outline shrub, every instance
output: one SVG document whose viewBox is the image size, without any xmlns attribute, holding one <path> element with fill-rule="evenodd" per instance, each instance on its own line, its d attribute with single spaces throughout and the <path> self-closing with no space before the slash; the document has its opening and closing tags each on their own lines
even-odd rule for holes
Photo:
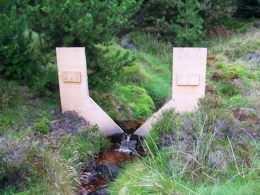
<svg viewBox="0 0 260 195">
<path fill-rule="evenodd" d="M 23 14 L 19 14 L 15 6 L 13 6 L 9 13 L 3 14 L 2 12 L 0 15 L 0 28 L 2 29 L 2 33 L 0 35 L 0 78 L 2 78 L 15 81 L 22 85 L 27 85 L 31 87 L 37 88 L 37 84 L 40 83 L 44 86 L 47 83 L 42 75 L 42 71 L 41 67 L 45 64 L 39 61 L 39 57 L 34 55 L 34 50 L 30 45 L 32 41 L 32 35 L 30 31 L 28 31 L 26 23 L 26 16 Z"/>
<path fill-rule="evenodd" d="M 29 162 L 28 158 L 29 154 L 31 151 L 35 146 L 33 142 L 29 143 L 29 140 L 12 140 L 8 138 L 4 137 L 1 137 L 0 152 L 0 183 L 4 183 L 4 185 L 13 185 L 15 186 L 15 188 L 18 183 L 22 184 L 27 182 L 33 172 L 33 168 L 31 163 Z M 38 151 L 37 153 L 40 154 L 40 152 L 38 149 L 34 149 Z"/>
<path fill-rule="evenodd" d="M 212 30 L 213 27 L 217 27 L 221 25 L 224 21 L 232 16 L 235 10 L 235 7 L 232 0 L 209 0 L 189 0 L 181 1 L 154 0 L 150 1 L 144 1 L 139 11 L 133 16 L 132 21 L 134 28 L 145 32 L 149 34 L 152 34 L 158 38 L 161 39 L 169 40 L 174 43 L 178 46 L 185 45 L 194 45 L 201 44 L 203 41 L 202 40 L 205 30 Z"/>
<path fill-rule="evenodd" d="M 254 18 L 259 18 L 260 16 L 260 2 L 256 0 L 238 0 L 237 3 L 237 10 L 235 15 L 238 17 L 249 18 L 256 17 Z"/>
<path fill-rule="evenodd" d="M 222 97 L 217 94 L 213 94 L 207 93 L 204 98 L 200 98 L 198 104 L 199 107 L 198 107 L 200 111 L 205 112 L 206 112 L 212 109 L 223 108 L 224 104 L 224 99 Z"/>
<path fill-rule="evenodd" d="M 202 43 L 203 33 L 202 27 L 203 19 L 197 14 L 200 10 L 199 4 L 197 0 L 173 1 L 162 1 L 157 0 L 153 1 L 144 1 L 142 6 L 139 12 L 132 18 L 132 23 L 136 28 L 153 35 L 160 39 L 169 40 L 177 46 L 190 46 L 197 45 Z"/>
<path fill-rule="evenodd" d="M 124 0 L 119 2 L 114 0 L 97 1 L 99 0 L 85 1 L 76 0 L 72 1 L 57 1 L 43 0 L 31 1 L 27 0 L 22 2 L 20 6 L 22 7 L 21 11 L 27 15 L 29 28 L 30 27 L 39 34 L 40 38 L 44 40 L 47 45 L 52 48 L 59 46 L 85 46 L 87 49 L 87 57 L 94 45 L 94 44 L 106 42 L 124 26 L 128 24 L 128 19 L 139 9 L 140 3 L 133 0 Z"/>
<path fill-rule="evenodd" d="M 232 112 L 227 111 L 223 108 L 213 108 L 204 110 L 199 107 L 198 112 L 186 113 L 176 115 L 173 110 L 165 111 L 154 125 L 150 133 L 145 140 L 144 145 L 148 153 L 148 157 L 141 163 L 148 163 L 147 167 L 157 170 L 150 174 L 154 178 L 154 174 L 163 172 L 168 174 L 169 179 L 175 184 L 177 178 L 185 182 L 185 186 L 190 182 L 196 185 L 201 182 L 209 186 L 213 183 L 209 179 L 217 180 L 233 179 L 234 174 L 246 172 L 253 162 L 248 157 L 252 155 L 253 158 L 257 158 L 257 154 L 256 150 L 257 145 L 256 141 L 259 137 L 258 132 L 258 127 L 249 122 L 237 121 L 234 117 Z M 169 166 L 165 166 L 163 162 L 167 162 Z M 165 167 L 165 172 L 160 169 Z M 167 182 L 169 180 L 163 176 Z M 163 160 L 158 161 L 161 157 Z"/>
<path fill-rule="evenodd" d="M 234 13 L 236 9 L 235 5 L 233 0 L 199 0 L 200 5 L 199 5 L 201 8 L 200 15 L 204 21 L 203 25 L 205 30 L 209 30 L 213 28 L 221 25 L 226 20 L 231 17 Z"/>
<path fill-rule="evenodd" d="M 26 161 L 30 166 L 30 172 L 29 177 L 30 185 L 26 186 L 29 190 L 22 193 L 27 194 L 48 194 L 52 195 L 61 194 L 73 194 L 73 187 L 76 187 L 73 182 L 77 179 L 77 174 L 73 173 L 73 168 L 69 167 L 69 162 L 62 162 L 57 156 L 56 158 L 54 154 L 37 147 L 34 147 L 29 150 L 27 154 Z"/>
<path fill-rule="evenodd" d="M 175 46 L 199 46 L 203 45 L 203 38 L 204 34 L 203 29 L 203 19 L 199 16 L 200 8 L 198 5 L 198 1 L 196 0 L 185 0 L 184 2 L 180 1 L 175 1 L 174 5 L 175 4 L 177 8 L 178 12 L 177 18 L 173 24 L 172 23 L 172 28 L 173 28 L 176 34 L 174 41 Z"/>
<path fill-rule="evenodd" d="M 104 45 L 99 44 L 95 46 L 95 49 L 97 58 L 93 59 L 88 65 L 88 71 L 90 88 L 95 86 L 95 88 L 104 91 L 112 90 L 110 89 L 114 86 L 113 85 L 119 78 L 123 68 L 126 67 L 133 65 L 133 63 L 136 59 L 134 55 L 131 55 L 130 51 L 126 51 L 121 48 L 117 45 L 113 43 L 109 43 Z"/>
<path fill-rule="evenodd" d="M 228 66 L 228 65 L 222 62 L 221 62 L 216 65 L 216 67 L 217 69 L 212 71 L 211 73 L 214 80 L 221 80 L 225 81 L 234 79 L 243 78 L 255 79 L 254 80 L 257 78 L 257 75 L 251 72 L 246 70 L 240 66 L 236 65 L 232 66 Z"/>
<path fill-rule="evenodd" d="M 29 88 L 25 86 L 21 86 L 17 85 L 18 84 L 13 81 L 7 81 L 3 80 L 1 83 L 0 88 L 0 108 L 10 108 L 15 107 L 20 104 L 28 102 L 27 103 L 33 98 L 33 94 L 30 92 Z"/>
<path fill-rule="evenodd" d="M 177 10 L 175 5 L 172 1 L 162 0 L 154 0 L 152 1 L 143 1 L 142 5 L 140 9 L 132 18 L 131 22 L 134 28 L 145 32 L 149 34 L 152 34 L 158 38 L 172 39 L 172 35 L 176 33 L 171 28 L 171 21 L 175 21 L 177 14 Z"/>
<path fill-rule="evenodd" d="M 222 24 L 223 25 L 215 26 L 214 26 L 207 31 L 205 35 L 205 39 L 207 40 L 212 39 L 222 40 L 223 38 L 227 38 L 229 39 L 234 36 L 234 32 L 233 30 L 229 30 L 228 27 Z"/>
</svg>

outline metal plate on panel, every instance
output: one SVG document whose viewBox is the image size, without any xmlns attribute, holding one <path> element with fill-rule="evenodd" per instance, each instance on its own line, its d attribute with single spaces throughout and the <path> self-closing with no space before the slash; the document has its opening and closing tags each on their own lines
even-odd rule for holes
<svg viewBox="0 0 260 195">
<path fill-rule="evenodd" d="M 81 81 L 81 72 L 65 71 L 64 70 L 62 74 L 63 80 L 65 83 L 80 83 Z"/>
<path fill-rule="evenodd" d="M 191 86 L 195 86 L 199 85 L 199 74 L 178 74 L 177 77 L 178 75 L 177 79 L 177 83 L 178 85 Z"/>
</svg>

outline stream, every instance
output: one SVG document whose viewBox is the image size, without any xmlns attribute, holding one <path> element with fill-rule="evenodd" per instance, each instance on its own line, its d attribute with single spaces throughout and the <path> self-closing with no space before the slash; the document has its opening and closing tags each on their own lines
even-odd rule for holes
<svg viewBox="0 0 260 195">
<path fill-rule="evenodd" d="M 113 144 L 111 148 L 104 153 L 101 153 L 95 157 L 94 162 L 87 165 L 83 168 L 80 174 L 79 181 L 80 183 L 77 195 L 106 195 L 110 194 L 106 191 L 106 186 L 109 182 L 114 181 L 118 174 L 122 168 L 126 163 L 131 163 L 134 159 L 146 155 L 140 141 L 144 140 L 142 137 L 135 134 L 123 133 L 119 133 L 108 137 Z"/>
</svg>

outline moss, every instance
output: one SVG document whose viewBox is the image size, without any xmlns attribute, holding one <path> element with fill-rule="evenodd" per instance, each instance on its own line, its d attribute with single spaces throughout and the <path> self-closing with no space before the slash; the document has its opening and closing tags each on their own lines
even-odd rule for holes
<svg viewBox="0 0 260 195">
<path fill-rule="evenodd" d="M 150 116 L 154 111 L 155 110 L 155 106 L 153 100 L 147 94 L 145 89 L 132 85 L 122 85 L 124 86 L 119 86 L 119 87 L 116 92 L 116 94 L 120 100 L 126 104 L 133 112 L 135 118 L 146 118 Z"/>
<path fill-rule="evenodd" d="M 212 75 L 213 79 L 218 81 L 223 80 L 229 80 L 233 79 L 242 78 L 257 79 L 257 75 L 251 72 L 246 70 L 242 67 L 239 65 L 229 66 L 225 63 L 223 62 L 219 62 L 216 67 L 217 69 L 212 71 Z"/>
<path fill-rule="evenodd" d="M 132 66 L 123 67 L 121 76 L 120 76 L 119 80 L 123 82 L 132 83 L 141 84 L 147 81 L 149 77 L 148 73 L 142 68 L 140 63 L 135 62 Z"/>
<path fill-rule="evenodd" d="M 160 77 L 158 77 L 154 75 L 153 77 L 152 75 L 148 82 L 143 85 L 149 95 L 156 103 L 163 100 L 165 102 L 170 96 L 171 98 L 171 90 L 168 89 L 171 89 L 171 82 L 168 80 L 164 78 Z"/>
<path fill-rule="evenodd" d="M 258 77 L 253 73 L 251 72 L 246 70 L 240 66 L 238 65 L 234 65 L 236 66 L 232 66 L 227 69 L 228 71 L 233 72 L 236 76 L 237 74 L 240 78 L 244 78 L 255 79 Z"/>
<path fill-rule="evenodd" d="M 228 65 L 226 63 L 222 62 L 219 63 L 215 66 L 218 66 L 216 67 L 221 69 L 224 70 L 228 69 Z"/>
</svg>

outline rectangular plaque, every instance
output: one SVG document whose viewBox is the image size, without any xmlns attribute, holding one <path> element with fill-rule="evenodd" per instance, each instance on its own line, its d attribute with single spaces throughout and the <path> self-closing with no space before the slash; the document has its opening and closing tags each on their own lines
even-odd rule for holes
<svg viewBox="0 0 260 195">
<path fill-rule="evenodd" d="M 195 86 L 199 85 L 199 74 L 178 74 L 177 79 L 177 85 L 191 86 Z"/>
<path fill-rule="evenodd" d="M 81 72 L 65 71 L 63 71 L 62 74 L 63 81 L 66 83 L 81 83 Z"/>
</svg>

